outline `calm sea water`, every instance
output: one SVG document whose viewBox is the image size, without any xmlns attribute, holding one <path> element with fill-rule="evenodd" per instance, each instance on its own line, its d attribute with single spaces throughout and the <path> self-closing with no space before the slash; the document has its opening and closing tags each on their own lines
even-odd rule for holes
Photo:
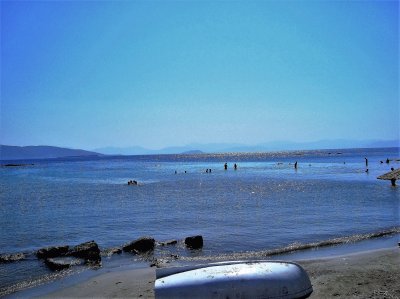
<svg viewBox="0 0 400 299">
<path fill-rule="evenodd" d="M 189 252 L 179 245 L 172 249 L 161 249 L 156 254 L 169 254 L 173 251 L 182 256 L 214 256 L 233 253 L 266 251 L 300 243 L 305 244 L 336 238 L 367 234 L 399 227 L 399 187 L 391 187 L 389 182 L 375 179 L 380 175 L 400 166 L 399 148 L 383 149 L 352 149 L 266 153 L 258 154 L 172 155 L 60 159 L 27 161 L 34 166 L 18 167 L 1 167 L 0 172 L 0 253 L 31 252 L 46 246 L 68 244 L 73 245 L 94 239 L 102 249 L 121 245 L 142 236 L 153 236 L 156 240 L 181 239 L 193 235 L 201 234 L 204 239 L 204 250 L 194 253 Z M 50 273 L 42 263 L 33 257 L 17 263 L 0 265 L 0 289 L 4 292 L 16 284 Z M 137 180 L 140 186 L 127 186 L 127 180 Z M 233 162 L 238 164 L 238 170 L 233 170 Z M 228 171 L 223 168 L 224 162 L 228 162 Z M 298 161 L 298 169 L 294 170 L 294 161 Z M 366 168 L 364 157 L 369 159 Z M 385 163 L 387 157 L 391 160 L 389 164 Z M 212 169 L 212 173 L 206 173 L 206 169 Z"/>
</svg>

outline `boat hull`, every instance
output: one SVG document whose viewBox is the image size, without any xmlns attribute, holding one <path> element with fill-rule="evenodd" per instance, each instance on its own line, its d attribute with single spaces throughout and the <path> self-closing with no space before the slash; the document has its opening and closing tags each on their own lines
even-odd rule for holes
<svg viewBox="0 0 400 299">
<path fill-rule="evenodd" d="M 162 269 L 157 269 L 157 278 L 155 284 L 155 298 L 264 298 L 307 298 L 312 292 L 312 286 L 309 278 L 306 272 L 300 265 L 288 262 L 270 261 L 258 261 L 244 262 L 227 262 L 208 265 L 203 265 Z"/>
</svg>

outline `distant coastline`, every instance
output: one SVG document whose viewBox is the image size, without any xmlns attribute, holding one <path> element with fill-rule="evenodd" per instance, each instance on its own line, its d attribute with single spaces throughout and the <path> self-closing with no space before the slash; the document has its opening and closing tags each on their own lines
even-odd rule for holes
<svg viewBox="0 0 400 299">
<path fill-rule="evenodd" d="M 323 140 L 311 142 L 274 141 L 253 145 L 249 145 L 237 143 L 208 143 L 202 144 L 198 143 L 194 143 L 183 146 L 176 146 L 166 147 L 159 149 L 150 149 L 138 146 L 128 147 L 106 147 L 93 149 L 95 151 L 107 155 L 153 155 L 168 154 L 209 153 L 248 153 L 282 151 L 305 150 L 334 149 L 368 148 L 391 148 L 400 146 L 400 140 L 365 140 L 361 141 L 357 140 L 352 140 L 336 139 L 334 140 Z"/>
<path fill-rule="evenodd" d="M 78 149 L 73 149 L 51 146 L 16 146 L 0 145 L 0 160 L 13 160 L 36 159 L 63 158 L 83 157 L 98 156 L 103 156 L 103 154 L 95 152 Z"/>
<path fill-rule="evenodd" d="M 315 151 L 336 150 L 362 148 L 400 148 L 400 140 L 376 141 L 367 141 L 361 142 L 337 140 L 305 143 L 283 142 L 273 142 L 251 146 L 239 144 L 229 144 L 225 143 L 217 144 L 195 144 L 184 146 L 169 147 L 156 150 L 148 149 L 140 147 L 133 147 L 121 148 L 115 147 L 99 148 L 92 151 L 52 146 L 20 146 L 0 145 L 0 160 L 6 161 L 9 160 L 25 160 L 46 159 L 69 158 L 120 156 L 145 155 L 169 155 L 167 154 L 180 155 L 219 154 L 228 153 L 261 153 L 291 151 Z"/>
</svg>

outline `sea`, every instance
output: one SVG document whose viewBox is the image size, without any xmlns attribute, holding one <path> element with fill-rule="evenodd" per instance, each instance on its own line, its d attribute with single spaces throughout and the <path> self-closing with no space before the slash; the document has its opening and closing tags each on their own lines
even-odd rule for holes
<svg viewBox="0 0 400 299">
<path fill-rule="evenodd" d="M 359 242 L 374 238 L 399 240 L 400 226 L 400 186 L 392 187 L 390 181 L 378 180 L 378 176 L 400 167 L 399 148 L 369 148 L 365 149 L 342 149 L 252 153 L 237 153 L 75 157 L 35 160 L 1 161 L 0 176 L 0 254 L 25 253 L 27 258 L 17 262 L 0 264 L 0 296 L 12 294 L 18 291 L 83 271 L 97 271 L 81 267 L 59 272 L 50 271 L 34 254 L 40 248 L 59 245 L 73 245 L 94 240 L 102 250 L 122 245 L 143 236 L 150 236 L 160 242 L 173 239 L 179 242 L 174 246 L 157 246 L 153 253 L 145 256 L 137 256 L 127 253 L 102 258 L 102 267 L 119 264 L 148 265 L 156 261 L 203 262 L 209 260 L 224 260 L 268 257 L 294 251 Z M 203 236 L 204 246 L 200 251 L 187 249 L 182 240 L 195 234 Z M 13 163 L 28 165 L 16 167 L 4 167 Z M 136 180 L 139 185 L 127 185 L 129 180 Z"/>
</svg>

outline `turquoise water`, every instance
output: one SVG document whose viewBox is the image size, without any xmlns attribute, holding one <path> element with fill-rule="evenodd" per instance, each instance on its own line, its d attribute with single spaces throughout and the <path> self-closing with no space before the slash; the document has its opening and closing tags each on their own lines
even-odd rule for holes
<svg viewBox="0 0 400 299">
<path fill-rule="evenodd" d="M 201 234 L 204 239 L 204 249 L 194 255 L 203 257 L 234 254 L 247 251 L 258 252 L 282 248 L 294 244 L 305 244 L 337 238 L 368 234 L 399 227 L 399 187 L 390 187 L 390 182 L 375 179 L 380 175 L 400 166 L 398 148 L 385 149 L 352 149 L 251 154 L 177 155 L 57 159 L 49 160 L 26 161 L 35 165 L 24 167 L 1 167 L 0 172 L 0 227 L 0 253 L 31 252 L 46 246 L 65 244 L 72 245 L 94 239 L 102 249 L 120 245 L 144 235 L 153 237 L 157 240 L 182 239 L 187 236 Z M 6 289 L 12 285 L 39 275 L 46 275 L 50 272 L 38 261 L 33 258 L 14 264 L 0 265 L 0 288 Z M 179 245 L 169 249 L 156 250 L 155 255 L 167 255 L 173 253 L 188 258 L 194 254 Z M 139 181 L 139 186 L 127 186 L 127 180 Z M 366 168 L 364 157 L 368 158 L 368 174 Z M 233 170 L 233 163 L 238 163 L 238 170 Z M 224 162 L 228 163 L 228 171 L 223 168 Z M 298 170 L 293 164 L 298 160 Z M 389 164 L 385 163 L 387 157 L 391 160 Z M 212 173 L 206 173 L 206 169 L 212 169 Z M 32 275 L 32 267 L 37 270 Z"/>
</svg>

